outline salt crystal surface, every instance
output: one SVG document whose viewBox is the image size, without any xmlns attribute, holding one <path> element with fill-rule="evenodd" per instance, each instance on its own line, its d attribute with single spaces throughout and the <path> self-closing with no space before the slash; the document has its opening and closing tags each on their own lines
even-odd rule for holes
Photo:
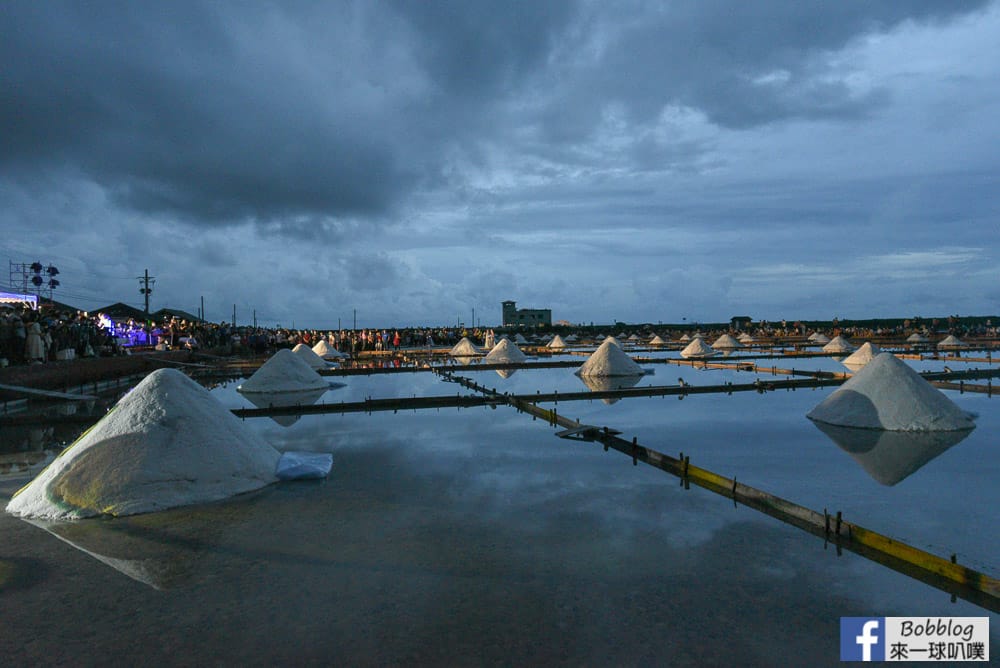
<svg viewBox="0 0 1000 668">
<path fill-rule="evenodd" d="M 208 391 L 176 369 L 162 369 L 153 372 L 116 404 L 115 408 L 63 452 L 30 483 L 13 496 L 5 510 L 21 517 L 72 519 L 103 515 L 129 515 L 218 500 L 266 486 L 275 481 L 274 470 L 280 454 L 221 404 Z"/>
<path fill-rule="evenodd" d="M 288 349 L 282 349 L 265 362 L 250 378 L 237 388 L 242 393 L 256 392 L 269 393 L 287 391 L 303 391 L 328 387 L 327 381 L 322 377 L 297 354 Z"/>
<path fill-rule="evenodd" d="M 848 367 L 855 370 L 859 369 L 870 362 L 877 355 L 882 352 L 879 347 L 869 342 L 865 342 L 859 349 L 843 360 L 843 364 Z"/>
<path fill-rule="evenodd" d="M 699 337 L 695 337 L 680 353 L 681 356 L 687 358 L 697 358 L 714 356 L 718 353 L 712 347 L 707 344 Z"/>
<path fill-rule="evenodd" d="M 971 429 L 975 427 L 973 420 L 943 393 L 931 385 L 913 369 L 890 353 L 882 352 L 806 415 L 809 419 L 841 426 L 898 431 L 945 431 Z"/>
<path fill-rule="evenodd" d="M 667 341 L 662 338 L 658 335 L 656 335 L 649 341 L 649 345 L 666 345 Z"/>
<path fill-rule="evenodd" d="M 576 373 L 580 376 L 640 376 L 644 374 L 644 370 L 616 345 L 606 340 L 587 360 Z"/>
<path fill-rule="evenodd" d="M 967 345 L 962 341 L 953 335 L 950 335 L 938 343 L 938 347 L 963 347 Z"/>
<path fill-rule="evenodd" d="M 722 349 L 733 349 L 742 347 L 740 343 L 735 338 L 728 334 L 723 334 L 714 341 L 712 345 L 713 348 Z"/>
<path fill-rule="evenodd" d="M 464 336 L 450 351 L 450 355 L 458 357 L 480 355 L 481 351 L 471 340 Z"/>
<path fill-rule="evenodd" d="M 302 343 L 298 343 L 292 348 L 292 352 L 301 357 L 312 369 L 325 369 L 327 366 L 323 359 L 308 346 Z"/>
<path fill-rule="evenodd" d="M 561 336 L 557 334 L 552 339 L 547 345 L 547 347 L 552 348 L 564 348 L 567 344 Z"/>
<path fill-rule="evenodd" d="M 313 346 L 312 349 L 318 356 L 324 359 L 338 359 L 345 356 L 335 348 L 329 345 L 326 340 L 321 339 L 318 343 Z"/>
<path fill-rule="evenodd" d="M 839 335 L 824 345 L 822 349 L 825 352 L 850 352 L 855 350 L 854 346 L 841 336 Z"/>
<path fill-rule="evenodd" d="M 522 351 L 512 342 L 508 339 L 501 339 L 493 349 L 488 353 L 484 359 L 484 363 L 490 364 L 509 363 L 520 363 L 525 361 L 526 357 Z"/>
</svg>

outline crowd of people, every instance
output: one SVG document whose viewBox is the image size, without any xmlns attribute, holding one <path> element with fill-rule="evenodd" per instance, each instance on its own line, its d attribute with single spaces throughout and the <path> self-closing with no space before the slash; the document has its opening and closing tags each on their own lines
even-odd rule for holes
<svg viewBox="0 0 1000 668">
<path fill-rule="evenodd" d="M 300 343 L 311 347 L 322 341 L 347 356 L 428 346 L 452 346 L 464 336 L 489 349 L 496 337 L 492 329 L 455 327 L 345 330 L 328 331 L 238 326 L 225 322 L 216 323 L 172 317 L 157 323 L 146 323 L 132 319 L 116 321 L 102 313 L 34 310 L 27 305 L 5 304 L 0 309 L 0 366 L 43 363 L 69 359 L 127 354 L 135 350 L 199 349 L 224 354 L 271 354 L 281 348 L 290 348 Z M 854 327 L 834 321 L 831 333 L 863 338 L 898 335 L 923 329 L 944 330 L 959 336 L 997 336 L 997 329 L 990 321 L 974 326 L 964 326 L 950 318 L 946 321 L 916 319 L 885 328 Z M 760 322 L 748 329 L 755 336 L 777 337 L 806 335 L 808 329 L 801 322 Z M 669 336 L 684 332 L 665 332 Z"/>
<path fill-rule="evenodd" d="M 360 353 L 398 350 L 423 346 L 450 346 L 465 336 L 484 342 L 493 330 L 457 328 L 427 328 L 371 329 L 328 331 L 238 326 L 225 322 L 216 323 L 172 317 L 158 323 L 145 323 L 131 319 L 116 321 L 102 313 L 37 311 L 25 305 L 4 304 L 0 311 L 0 366 L 48 363 L 59 360 L 127 354 L 136 350 L 171 350 L 182 349 L 214 351 L 220 354 L 270 354 L 281 348 L 290 348 L 302 343 L 312 347 L 322 340 L 346 356 L 356 356 Z"/>
</svg>

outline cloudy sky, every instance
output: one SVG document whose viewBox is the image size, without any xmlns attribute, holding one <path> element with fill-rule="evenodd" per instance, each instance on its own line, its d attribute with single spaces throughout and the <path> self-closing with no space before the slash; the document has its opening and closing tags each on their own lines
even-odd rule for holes
<svg viewBox="0 0 1000 668">
<path fill-rule="evenodd" d="M 973 0 L 888 2 L 598 1 L 284 2 L 7 2 L 0 7 L 0 261 L 53 263 L 62 271 L 56 298 L 86 310 L 117 301 L 142 306 L 138 280 L 146 268 L 156 279 L 151 305 L 196 311 L 203 296 L 208 319 L 246 322 L 323 327 L 351 324 L 355 308 L 359 326 L 469 323 L 498 324 L 502 299 L 553 311 L 553 318 L 585 323 L 718 321 L 740 313 L 766 319 L 1000 314 L 1000 3 Z M 0 289 L 12 287 L 4 267 Z"/>
</svg>

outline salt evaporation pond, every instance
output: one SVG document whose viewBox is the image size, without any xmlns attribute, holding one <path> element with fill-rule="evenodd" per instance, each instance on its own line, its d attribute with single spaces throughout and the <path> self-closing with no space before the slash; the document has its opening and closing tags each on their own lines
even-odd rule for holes
<svg viewBox="0 0 1000 668">
<path fill-rule="evenodd" d="M 550 426 L 507 407 L 308 416 L 286 429 L 265 418 L 246 420 L 278 448 L 332 452 L 335 462 L 328 481 L 315 483 L 281 483 L 233 501 L 128 518 L 77 523 L 61 537 L 7 515 L 0 516 L 0 604 L 5 612 L 0 652 L 12 665 L 102 662 L 109 655 L 124 663 L 189 664 L 337 663 L 344 664 L 775 665 L 794 655 L 801 664 L 838 666 L 840 616 L 990 616 L 994 649 L 1000 637 L 1000 617 L 852 554 L 747 508 L 698 488 L 683 489 L 676 478 L 593 444 L 559 440 Z M 1000 456 L 992 445 L 1000 417 L 986 396 L 947 394 L 964 409 L 981 415 L 968 437 L 892 487 L 880 484 L 804 416 L 834 388 L 810 390 L 628 399 L 609 405 L 600 401 L 560 402 L 558 412 L 595 424 L 612 426 L 669 455 L 683 451 L 697 464 L 812 508 L 844 511 L 845 518 L 945 556 L 957 551 L 961 562 L 996 575 L 1000 570 L 995 508 L 1000 507 Z M 328 402 L 469 392 L 428 372 L 336 378 L 347 384 L 320 399 Z M 572 368 L 521 370 L 511 377 L 451 368 L 503 392 L 585 391 Z M 757 375 L 657 364 L 645 384 L 749 382 Z M 247 406 L 232 384 L 212 390 L 226 407 Z M 0 476 L 0 501 L 5 501 L 27 478 Z"/>
</svg>

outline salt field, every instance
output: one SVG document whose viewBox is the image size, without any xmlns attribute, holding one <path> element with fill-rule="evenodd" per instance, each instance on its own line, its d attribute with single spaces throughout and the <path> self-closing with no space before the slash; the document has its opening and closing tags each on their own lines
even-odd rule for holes
<svg viewBox="0 0 1000 668">
<path fill-rule="evenodd" d="M 0 516 L 0 599 L 3 618 L 0 652 L 11 665 L 138 663 L 168 664 L 513 665 L 775 665 L 794 655 L 800 665 L 838 665 L 840 616 L 988 616 L 994 648 L 1000 633 L 1000 615 L 742 505 L 593 443 L 556 438 L 559 427 L 502 405 L 297 416 L 295 420 L 245 418 L 244 425 L 278 450 L 332 453 L 334 466 L 325 481 L 281 482 L 223 501 L 125 517 L 56 522 Z M 1000 418 L 988 394 L 945 392 L 961 409 L 977 415 L 975 428 L 953 443 L 842 443 L 805 417 L 836 387 L 768 391 L 766 383 L 788 376 L 753 372 L 641 361 L 679 357 L 673 351 L 633 353 L 647 371 L 634 387 L 763 383 L 761 391 L 548 402 L 542 405 L 585 424 L 611 427 L 647 446 L 817 511 L 842 512 L 844 519 L 995 577 L 1000 573 L 1000 532 L 995 531 L 1000 457 L 995 447 Z M 332 384 L 316 404 L 476 393 L 427 369 L 323 378 Z M 576 355 L 532 357 L 508 374 L 445 361 L 447 371 L 503 394 L 588 392 L 573 368 L 530 368 L 532 362 L 587 359 L 592 347 Z M 247 380 L 234 378 L 213 385 L 210 395 L 228 410 L 255 407 L 237 388 Z M 842 373 L 847 369 L 831 358 L 775 360 L 780 368 Z M 42 466 L 0 474 L 0 500 L 5 504 Z M 943 362 L 912 360 L 913 368 L 939 370 Z"/>
</svg>

